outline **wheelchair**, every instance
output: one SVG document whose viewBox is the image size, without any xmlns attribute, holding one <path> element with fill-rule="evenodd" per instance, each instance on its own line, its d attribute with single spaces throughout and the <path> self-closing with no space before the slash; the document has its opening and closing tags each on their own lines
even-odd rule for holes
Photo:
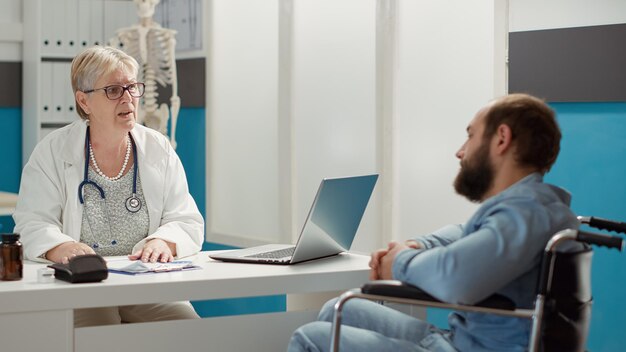
<svg viewBox="0 0 626 352">
<path fill-rule="evenodd" d="M 555 234 L 547 243 L 542 260 L 539 283 L 533 309 L 518 309 L 511 300 L 501 295 L 495 294 L 474 305 L 452 304 L 440 301 L 414 286 L 396 280 L 380 280 L 368 282 L 360 288 L 351 289 L 341 294 L 334 307 L 330 351 L 339 351 L 342 311 L 346 302 L 354 298 L 359 298 L 382 302 L 391 302 L 418 306 L 448 309 L 530 319 L 532 324 L 528 347 L 530 352 L 541 351 L 583 351 L 585 347 L 591 313 L 591 266 L 592 250 L 590 245 L 602 246 L 622 251 L 624 241 L 619 237 L 573 229 L 566 229 Z M 579 222 L 594 228 L 626 234 L 626 223 L 618 222 L 595 217 L 586 217 L 578 216 Z M 584 249 L 576 252 L 556 252 L 556 246 L 565 241 L 577 241 L 585 244 Z"/>
</svg>

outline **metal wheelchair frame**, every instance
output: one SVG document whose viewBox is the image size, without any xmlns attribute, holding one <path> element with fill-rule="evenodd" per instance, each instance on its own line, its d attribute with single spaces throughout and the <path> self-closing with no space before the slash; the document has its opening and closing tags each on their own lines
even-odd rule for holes
<svg viewBox="0 0 626 352">
<path fill-rule="evenodd" d="M 341 294 L 334 307 L 330 350 L 335 352 L 339 350 L 340 333 L 343 309 L 347 301 L 355 298 L 359 298 L 377 301 L 386 301 L 421 306 L 491 314 L 530 319 L 532 320 L 532 327 L 529 342 L 529 352 L 540 351 L 541 335 L 546 296 L 550 290 L 554 272 L 554 254 L 557 246 L 564 241 L 576 241 L 593 245 L 615 248 L 621 251 L 623 247 L 623 240 L 619 237 L 570 229 L 565 229 L 555 234 L 548 242 L 545 248 L 540 277 L 538 292 L 533 309 L 519 309 L 514 306 L 513 302 L 500 295 L 494 295 L 475 305 L 450 304 L 438 300 L 416 287 L 394 280 L 379 280 L 368 283 L 361 287 L 349 290 Z M 616 222 L 594 217 L 579 217 L 580 222 L 596 228 L 623 233 L 626 233 L 626 223 Z"/>
</svg>

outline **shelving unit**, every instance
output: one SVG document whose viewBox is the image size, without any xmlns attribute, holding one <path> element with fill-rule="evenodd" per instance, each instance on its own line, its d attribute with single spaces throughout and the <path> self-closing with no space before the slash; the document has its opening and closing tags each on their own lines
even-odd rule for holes
<svg viewBox="0 0 626 352">
<path fill-rule="evenodd" d="M 23 121 L 22 130 L 23 144 L 22 159 L 25 164 L 38 141 L 51 131 L 74 121 L 78 116 L 75 111 L 75 104 L 70 81 L 70 69 L 71 61 L 75 55 L 89 46 L 103 44 L 114 35 L 116 29 L 134 24 L 137 20 L 134 2 L 129 0 L 23 0 L 23 25 L 24 29 L 23 46 Z"/>
</svg>

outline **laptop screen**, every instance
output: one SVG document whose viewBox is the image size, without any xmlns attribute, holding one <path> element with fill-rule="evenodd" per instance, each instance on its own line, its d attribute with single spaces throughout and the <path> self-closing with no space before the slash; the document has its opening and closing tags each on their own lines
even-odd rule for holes
<svg viewBox="0 0 626 352">
<path fill-rule="evenodd" d="M 297 244 L 293 257 L 293 262 L 336 254 L 340 252 L 349 250 L 353 241 L 376 182 L 379 175 L 371 175 L 324 179 L 319 189 Z"/>
<path fill-rule="evenodd" d="M 340 245 L 346 250 L 350 248 L 369 200 L 372 190 L 376 181 L 376 175 L 371 175 L 349 178 L 327 179 L 312 211 L 311 221 L 329 235 Z"/>
</svg>

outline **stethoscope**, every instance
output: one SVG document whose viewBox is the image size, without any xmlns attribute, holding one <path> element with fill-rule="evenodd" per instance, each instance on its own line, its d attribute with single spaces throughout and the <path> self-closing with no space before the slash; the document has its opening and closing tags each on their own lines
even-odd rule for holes
<svg viewBox="0 0 626 352">
<path fill-rule="evenodd" d="M 132 213 L 136 213 L 140 210 L 142 205 L 140 200 L 136 194 L 137 184 L 138 164 L 136 146 L 131 134 L 130 138 L 132 146 L 134 162 L 133 171 L 133 180 L 132 195 L 127 198 L 125 202 L 125 206 L 128 211 Z M 86 152 L 84 172 L 84 180 L 79 184 L 78 191 L 79 202 L 84 205 L 83 192 L 83 188 L 87 185 L 91 185 L 97 189 L 100 194 L 101 199 L 105 199 L 105 194 L 103 188 L 93 181 L 89 180 L 88 173 L 89 160 L 88 157 L 90 150 L 90 134 L 89 125 L 87 127 L 85 142 L 85 152 Z"/>
</svg>

